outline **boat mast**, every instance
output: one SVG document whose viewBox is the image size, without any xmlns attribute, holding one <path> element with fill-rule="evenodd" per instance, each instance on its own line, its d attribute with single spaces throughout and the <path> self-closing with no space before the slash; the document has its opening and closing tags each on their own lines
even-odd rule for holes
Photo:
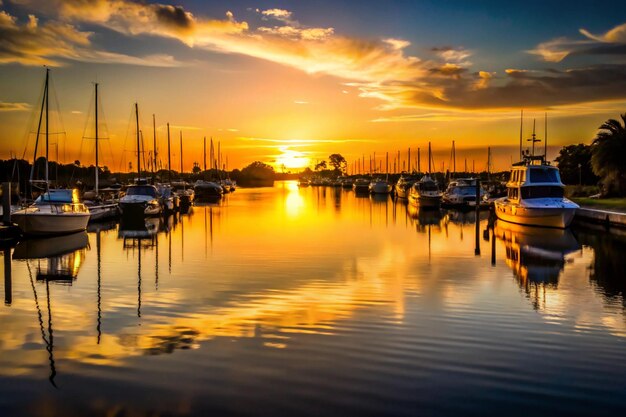
<svg viewBox="0 0 626 417">
<path fill-rule="evenodd" d="M 168 121 L 167 126 L 167 132 L 168 160 L 168 181 L 172 182 L 171 181 L 171 153 L 170 134 L 170 126 Z"/>
<path fill-rule="evenodd" d="M 431 142 L 429 142 L 428 145 L 428 173 L 430 176 L 431 172 Z"/>
<path fill-rule="evenodd" d="M 39 141 L 39 137 L 41 132 L 41 126 L 43 117 L 45 102 L 46 104 L 46 98 L 48 90 L 48 73 L 50 69 L 46 68 L 46 76 L 44 86 L 44 90 L 41 105 L 40 115 L 39 118 L 36 138 L 34 150 L 33 163 L 31 167 L 30 175 L 31 189 L 31 195 L 32 193 L 32 182 L 34 179 L 34 171 L 37 158 L 37 154 Z"/>
<path fill-rule="evenodd" d="M 180 175 L 182 179 L 183 169 L 183 145 L 182 140 L 183 142 L 182 133 L 182 129 L 180 132 Z"/>
<path fill-rule="evenodd" d="M 453 176 L 456 172 L 456 157 L 455 146 L 455 142 L 453 139 L 452 143 L 452 147 L 453 161 Z"/>
<path fill-rule="evenodd" d="M 523 131 L 523 109 L 521 110 L 520 121 L 520 132 L 519 143 L 520 161 L 524 160 L 523 159 L 522 143 Z"/>
<path fill-rule="evenodd" d="M 421 172 L 421 154 L 420 149 L 418 146 L 417 153 L 417 171 L 418 173 Z"/>
<path fill-rule="evenodd" d="M 141 150 L 140 145 L 140 134 L 139 127 L 138 108 L 138 104 L 136 101 L 135 105 L 136 121 L 136 129 L 137 151 L 137 160 L 138 178 L 138 182 L 140 179 L 141 175 L 140 154 Z"/>
<path fill-rule="evenodd" d="M 548 159 L 548 114 L 546 111 L 545 116 L 545 137 L 543 143 L 543 158 L 546 162 Z"/>
<path fill-rule="evenodd" d="M 156 129 L 155 114 L 153 114 L 153 165 L 153 174 L 156 169 L 157 165 L 157 150 L 156 133 Z"/>
<path fill-rule="evenodd" d="M 46 130 L 45 137 L 46 155 L 45 176 L 46 188 L 48 188 L 49 174 L 49 85 L 48 87 L 49 79 L 49 70 L 50 69 L 46 68 L 46 72 L 45 107 L 45 114 Z"/>
<path fill-rule="evenodd" d="M 98 137 L 98 83 L 94 83 L 95 89 L 95 192 L 97 196 L 99 189 L 99 160 Z"/>
<path fill-rule="evenodd" d="M 408 159 L 407 168 L 407 172 L 411 173 L 411 149 L 409 146 L 408 151 Z M 418 152 L 419 154 L 419 151 Z"/>
<path fill-rule="evenodd" d="M 204 170 L 205 172 L 207 168 L 206 167 L 206 136 L 204 136 L 203 153 Z"/>
</svg>

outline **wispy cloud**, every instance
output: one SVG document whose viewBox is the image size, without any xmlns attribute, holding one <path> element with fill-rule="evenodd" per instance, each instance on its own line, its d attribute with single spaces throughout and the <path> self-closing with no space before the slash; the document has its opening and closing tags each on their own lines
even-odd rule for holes
<svg viewBox="0 0 626 417">
<path fill-rule="evenodd" d="M 26 111 L 30 110 L 31 106 L 29 104 L 25 103 L 15 102 L 16 103 L 10 102 L 6 102 L 0 101 L 0 112 Z"/>
<path fill-rule="evenodd" d="M 469 60 L 475 52 L 456 46 L 432 47 L 426 60 L 406 52 L 409 42 L 399 38 L 367 39 L 342 35 L 333 27 L 308 27 L 300 23 L 289 10 L 279 9 L 256 10 L 263 22 L 272 22 L 255 28 L 244 21 L 239 22 L 230 11 L 220 20 L 195 15 L 181 6 L 147 3 L 128 0 L 50 0 L 48 10 L 59 22 L 49 21 L 50 31 L 66 30 L 49 38 L 32 36 L 32 43 L 41 44 L 53 52 L 39 53 L 31 51 L 23 59 L 46 61 L 52 56 L 62 56 L 71 59 L 125 61 L 122 57 L 101 51 L 89 54 L 85 50 L 91 48 L 89 32 L 81 32 L 72 25 L 84 23 L 101 26 L 129 36 L 151 36 L 177 39 L 189 47 L 249 56 L 295 68 L 310 74 L 326 74 L 343 79 L 344 84 L 356 88 L 360 96 L 381 100 L 380 110 L 404 108 L 453 109 L 501 109 L 552 106 L 623 98 L 626 90 L 626 65 L 615 61 L 578 68 L 550 68 L 527 71 L 523 68 L 498 74 L 488 68 L 473 69 Z M 626 25 L 621 25 L 601 34 L 592 34 L 581 29 L 582 39 L 559 38 L 542 43 L 530 52 L 553 64 L 572 54 L 626 54 L 625 35 Z M 173 65 L 176 60 L 163 56 L 137 58 L 158 65 Z M 13 60 L 24 47 L 12 49 L 9 55 Z M 14 20 L 6 24 L 15 26 Z M 134 59 L 127 57 L 128 64 Z"/>
<path fill-rule="evenodd" d="M 40 24 L 38 18 L 32 14 L 28 16 L 28 20 L 22 24 L 13 16 L 4 11 L 0 11 L 0 38 L 4 40 L 0 44 L 0 64 L 15 63 L 26 65 L 40 65 L 59 66 L 63 63 L 58 59 L 104 63 L 112 63 L 153 66 L 174 66 L 178 65 L 171 56 L 155 55 L 144 57 L 138 57 L 94 49 L 89 39 L 94 33 L 81 31 L 71 24 L 50 20 L 44 24 Z"/>
</svg>

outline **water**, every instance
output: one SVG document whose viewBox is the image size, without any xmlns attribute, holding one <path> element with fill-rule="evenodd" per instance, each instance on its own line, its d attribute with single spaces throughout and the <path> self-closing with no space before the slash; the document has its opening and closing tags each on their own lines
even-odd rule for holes
<svg viewBox="0 0 626 417">
<path fill-rule="evenodd" d="M 626 411 L 626 320 L 624 306 L 626 238 L 578 228 L 565 232 L 498 225 L 488 230 L 487 212 L 482 214 L 479 233 L 480 255 L 475 255 L 475 214 L 422 212 L 385 198 L 357 197 L 349 190 L 315 187 L 298 189 L 295 183 L 285 182 L 266 189 L 240 189 L 219 203 L 193 207 L 193 213 L 142 226 L 143 231 L 119 230 L 116 224 L 98 226 L 87 234 L 29 243 L 4 252 L 5 299 L 0 311 L 0 416 L 279 415 L 317 416 L 442 415 L 614 415 Z M 37 258 L 71 251 L 64 256 Z"/>
</svg>

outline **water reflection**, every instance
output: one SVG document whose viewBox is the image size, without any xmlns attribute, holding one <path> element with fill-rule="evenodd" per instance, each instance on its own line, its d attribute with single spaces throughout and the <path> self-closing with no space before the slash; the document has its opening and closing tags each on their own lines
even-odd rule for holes
<svg viewBox="0 0 626 417">
<path fill-rule="evenodd" d="M 421 209 L 388 199 L 358 198 L 352 191 L 318 187 L 297 188 L 295 183 L 278 183 L 274 189 L 243 189 L 214 203 L 198 202 L 189 213 L 141 222 L 90 226 L 87 244 L 71 253 L 82 251 L 79 266 L 73 272 L 72 286 L 56 286 L 48 279 L 36 282 L 34 265 L 42 264 L 42 275 L 49 275 L 48 259 L 19 261 L 20 252 L 41 253 L 40 249 L 15 248 L 14 260 L 5 269 L 5 297 L 12 286 L 10 307 L 0 307 L 0 386 L 9 398 L 41 399 L 41 371 L 73 395 L 50 397 L 50 403 L 89 414 L 113 391 L 118 397 L 120 414 L 153 409 L 155 391 L 160 399 L 183 398 L 194 406 L 185 410 L 188 415 L 225 414 L 281 414 L 263 407 L 270 403 L 297 414 L 413 414 L 419 408 L 430 414 L 490 414 L 484 403 L 511 406 L 511 397 L 532 405 L 536 394 L 545 395 L 547 409 L 564 411 L 572 392 L 595 393 L 589 404 L 605 404 L 619 390 L 626 368 L 618 359 L 626 346 L 621 255 L 626 245 L 588 231 L 550 231 L 489 222 L 485 211 L 479 214 L 480 237 L 492 248 L 482 256 L 475 256 L 475 213 Z M 455 393 L 467 392 L 476 399 L 469 411 Z M 370 393 L 381 399 L 378 408 L 370 408 Z M 88 379 L 100 388 L 96 395 L 84 381 Z M 14 381 L 22 382 L 23 391 L 14 388 Z M 432 387 L 437 387 L 437 399 L 432 399 Z M 582 350 L 586 362 L 576 361 Z M 308 401 L 320 407 L 301 407 Z M 525 391 L 530 380 L 534 391 Z"/>
<path fill-rule="evenodd" d="M 546 288 L 557 289 L 560 277 L 566 263 L 566 256 L 579 250 L 580 246 L 571 230 L 552 229 L 524 226 L 500 221 L 496 221 L 494 233 L 496 237 L 504 243 L 505 249 L 506 263 L 512 270 L 520 286 L 532 300 L 534 308 L 540 308 L 543 304 Z"/>
</svg>

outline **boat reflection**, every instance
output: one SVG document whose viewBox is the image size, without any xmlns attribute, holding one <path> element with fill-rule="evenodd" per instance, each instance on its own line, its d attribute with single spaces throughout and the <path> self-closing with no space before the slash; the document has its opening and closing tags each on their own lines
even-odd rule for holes
<svg viewBox="0 0 626 417">
<path fill-rule="evenodd" d="M 542 296 L 541 292 L 547 288 L 557 288 L 560 275 L 565 267 L 567 255 L 580 249 L 580 245 L 571 230 L 565 229 L 549 229 L 518 225 L 497 220 L 494 231 L 496 237 L 504 243 L 506 262 L 513 272 L 519 284 L 531 298 L 535 308 L 540 308 Z"/>
<path fill-rule="evenodd" d="M 444 217 L 442 211 L 438 209 L 424 209 L 419 207 L 419 206 L 408 204 L 406 208 L 410 219 L 415 221 L 417 231 L 422 232 L 426 231 L 427 226 L 436 226 L 439 228 Z"/>
<path fill-rule="evenodd" d="M 13 253 L 13 259 L 18 260 L 38 260 L 36 276 L 37 280 L 56 281 L 60 283 L 66 283 L 70 285 L 76 279 L 79 270 L 84 260 L 87 247 L 89 243 L 86 231 L 73 234 L 49 238 L 31 239 L 20 242 L 16 247 Z"/>
</svg>

